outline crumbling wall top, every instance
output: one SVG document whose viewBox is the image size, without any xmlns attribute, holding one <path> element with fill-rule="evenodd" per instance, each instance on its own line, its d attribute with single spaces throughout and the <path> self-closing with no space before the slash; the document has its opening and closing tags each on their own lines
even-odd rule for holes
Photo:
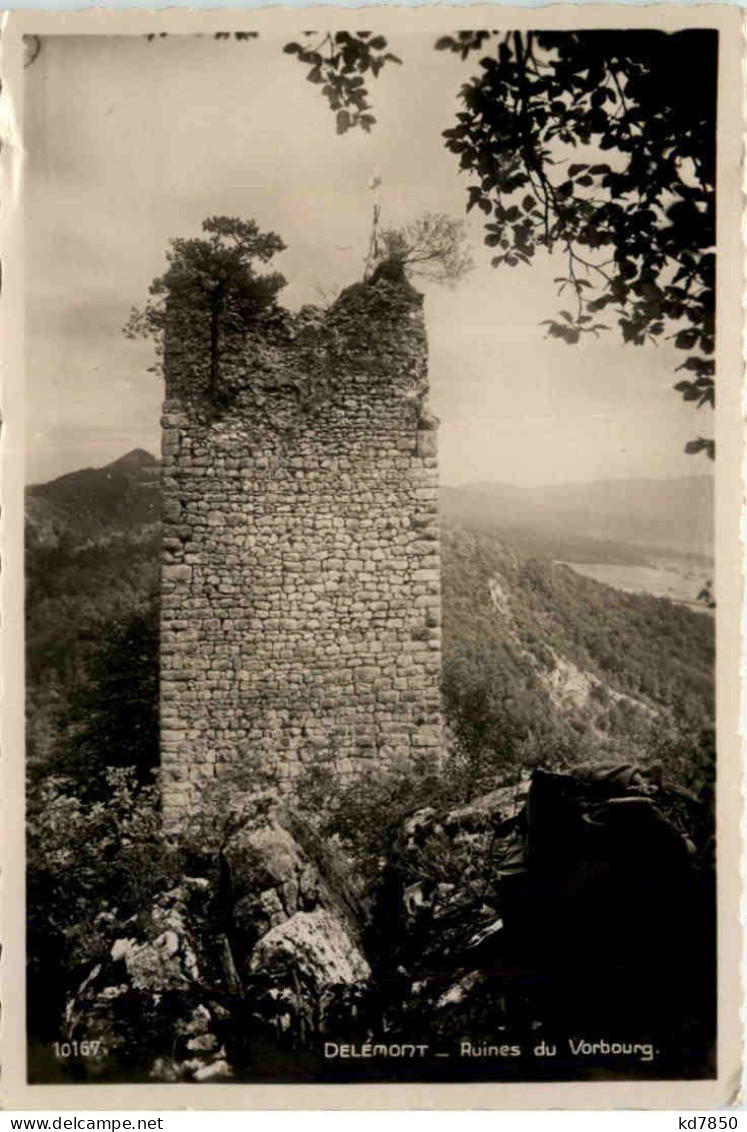
<svg viewBox="0 0 747 1132">
<path fill-rule="evenodd" d="M 285 419 L 293 404 L 298 413 L 314 414 L 353 388 L 359 393 L 364 386 L 372 396 L 397 394 L 416 400 L 425 396 L 427 385 L 427 347 L 422 308 L 424 298 L 405 281 L 381 277 L 347 287 L 327 310 L 306 306 L 296 313 L 279 308 L 265 322 L 250 331 L 224 328 L 219 344 L 219 380 L 217 390 L 211 388 L 208 344 L 203 327 L 191 334 L 181 326 L 178 334 L 167 335 L 165 355 L 166 398 L 179 401 L 191 421 L 208 423 L 227 410 L 248 415 L 258 411 L 263 428 L 272 427 L 272 415 L 265 412 L 269 399 L 278 405 L 278 421 Z"/>
</svg>

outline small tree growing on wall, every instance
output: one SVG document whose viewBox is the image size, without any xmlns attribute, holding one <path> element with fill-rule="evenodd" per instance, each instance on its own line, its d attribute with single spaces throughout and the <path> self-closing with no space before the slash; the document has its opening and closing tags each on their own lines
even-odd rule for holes
<svg viewBox="0 0 747 1132">
<path fill-rule="evenodd" d="M 416 276 L 452 288 L 466 277 L 474 265 L 470 254 L 464 221 L 441 214 L 427 212 L 416 220 L 401 227 L 379 228 L 375 210 L 371 252 L 367 269 L 374 271 L 382 264 L 397 264 L 411 276 Z"/>
<path fill-rule="evenodd" d="M 276 297 L 287 281 L 280 273 L 258 274 L 255 263 L 266 263 L 286 247 L 275 232 L 262 233 L 255 222 L 226 217 L 211 217 L 202 222 L 203 238 L 172 238 L 166 255 L 168 267 L 163 275 L 154 279 L 149 289 L 151 297 L 143 309 L 133 308 L 125 330 L 128 337 L 147 337 L 155 340 L 158 357 L 162 359 L 167 326 L 175 340 L 193 342 L 208 363 L 210 397 L 215 398 L 219 391 L 223 348 L 226 336 L 241 336 L 270 319 L 277 310 Z"/>
</svg>

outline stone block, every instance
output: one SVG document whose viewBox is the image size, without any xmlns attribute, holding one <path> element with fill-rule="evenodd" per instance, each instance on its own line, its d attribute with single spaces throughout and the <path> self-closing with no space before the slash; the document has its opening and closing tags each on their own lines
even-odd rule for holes
<svg viewBox="0 0 747 1132">
<path fill-rule="evenodd" d="M 430 430 L 420 429 L 417 434 L 417 441 L 416 450 L 419 457 L 431 457 L 435 458 L 438 454 L 438 432 L 434 429 Z"/>
<path fill-rule="evenodd" d="M 181 564 L 175 564 L 169 565 L 167 564 L 162 566 L 162 578 L 164 582 L 190 582 L 192 579 L 192 566 Z"/>
</svg>

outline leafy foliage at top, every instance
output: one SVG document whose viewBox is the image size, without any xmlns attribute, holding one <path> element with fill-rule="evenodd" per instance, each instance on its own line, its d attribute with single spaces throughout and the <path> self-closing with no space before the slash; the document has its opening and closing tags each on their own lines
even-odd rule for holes
<svg viewBox="0 0 747 1132">
<path fill-rule="evenodd" d="M 698 408 L 715 403 L 715 243 L 717 31 L 696 28 L 670 33 L 650 29 L 501 33 L 485 30 L 464 30 L 437 39 L 435 49 L 467 59 L 497 36 L 497 51 L 480 59 L 478 73 L 462 87 L 456 125 L 444 131 L 447 147 L 471 176 L 467 209 L 478 207 L 486 214 L 486 244 L 495 250 L 494 266 L 529 264 L 539 248 L 565 254 L 565 271 L 555 281 L 571 302 L 545 322 L 549 335 L 571 345 L 609 328 L 605 313 L 615 316 L 624 341 L 638 345 L 670 338 L 686 355 L 675 389 Z M 386 63 L 401 63 L 382 34 L 343 31 L 304 32 L 304 42 L 288 42 L 283 49 L 309 68 L 306 79 L 322 88 L 341 135 L 356 126 L 368 132 L 375 123 L 366 77 L 376 78 Z M 685 445 L 688 452 L 715 453 L 714 440 L 701 436 Z M 236 39 L 255 38 L 256 32 L 240 32 Z M 145 325 L 136 318 L 131 327 L 140 333 Z"/>
<path fill-rule="evenodd" d="M 206 238 L 172 238 L 166 256 L 169 268 L 149 286 L 151 298 L 142 310 L 133 309 L 124 331 L 128 337 L 149 337 L 155 340 L 158 355 L 163 358 L 167 326 L 175 342 L 191 341 L 209 362 L 211 394 L 218 393 L 223 349 L 226 338 L 241 339 L 251 330 L 277 313 L 276 297 L 287 281 L 280 273 L 258 274 L 255 263 L 267 263 L 286 247 L 275 232 L 262 233 L 255 222 L 226 217 L 211 217 L 202 222 Z"/>
<path fill-rule="evenodd" d="M 401 59 L 387 50 L 387 38 L 368 31 L 351 32 L 337 30 L 320 36 L 314 32 L 304 32 L 305 43 L 290 42 L 283 48 L 286 53 L 296 56 L 300 62 L 309 66 L 307 81 L 319 85 L 336 117 L 337 134 L 342 134 L 357 126 L 369 133 L 376 121 L 369 102 L 369 93 L 364 76 L 369 73 L 376 79 L 386 63 L 400 63 Z"/>
<path fill-rule="evenodd" d="M 546 320 L 549 334 L 570 344 L 608 327 L 597 316 L 613 311 L 624 340 L 637 345 L 667 337 L 689 355 L 681 367 L 687 374 L 675 387 L 698 406 L 714 404 L 715 270 L 715 141 L 717 34 L 711 31 L 656 32 L 615 30 L 572 33 L 510 33 L 501 37 L 496 55 L 481 59 L 479 73 L 462 88 L 457 124 L 444 132 L 446 144 L 472 178 L 467 209 L 478 207 L 487 215 L 485 244 L 495 249 L 494 266 L 528 264 L 539 248 L 563 251 L 567 270 L 555 282 L 573 301 L 558 317 Z M 463 32 L 435 44 L 464 58 L 488 38 L 488 32 Z M 713 442 L 701 438 L 687 447 L 713 454 Z"/>
</svg>

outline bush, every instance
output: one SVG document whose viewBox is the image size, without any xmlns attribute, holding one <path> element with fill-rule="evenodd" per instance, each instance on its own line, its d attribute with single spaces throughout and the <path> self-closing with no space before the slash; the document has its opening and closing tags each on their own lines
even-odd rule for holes
<svg viewBox="0 0 747 1132">
<path fill-rule="evenodd" d="M 209 781 L 202 786 L 198 806 L 188 815 L 178 838 L 179 851 L 186 871 L 217 880 L 220 853 L 227 840 L 245 822 L 258 819 L 273 808 L 281 791 L 280 779 L 277 771 L 267 765 L 260 755 L 244 755 L 241 764 L 231 769 L 221 768 L 220 776 Z"/>
<path fill-rule="evenodd" d="M 138 786 L 134 768 L 111 768 L 106 777 L 109 793 L 106 801 L 83 801 L 75 792 L 74 783 L 62 777 L 48 777 L 29 788 L 27 814 L 27 917 L 29 968 L 29 1029 L 36 1039 L 56 1037 L 66 990 L 109 950 L 117 929 L 127 918 L 142 912 L 155 892 L 172 884 L 179 873 L 179 857 L 162 836 L 158 785 Z"/>
<path fill-rule="evenodd" d="M 158 607 L 154 602 L 145 612 L 136 614 L 110 630 L 88 659 L 85 681 L 69 693 L 57 743 L 43 770 L 48 774 L 59 774 L 75 782 L 74 794 L 86 799 L 107 799 L 110 787 L 107 776 L 112 767 L 135 768 L 139 781 L 148 782 L 159 763 L 159 740 Z"/>
<path fill-rule="evenodd" d="M 383 864 L 391 855 L 407 817 L 428 806 L 443 813 L 485 792 L 518 780 L 522 774 L 519 765 L 507 770 L 501 760 L 487 768 L 481 759 L 478 768 L 473 757 L 457 744 L 438 763 L 431 754 L 404 760 L 387 768 L 372 769 L 349 780 L 342 780 L 329 760 L 310 764 L 295 782 L 289 806 L 303 816 L 323 837 L 332 839 L 343 848 L 364 883 L 374 883 L 380 877 Z"/>
</svg>

